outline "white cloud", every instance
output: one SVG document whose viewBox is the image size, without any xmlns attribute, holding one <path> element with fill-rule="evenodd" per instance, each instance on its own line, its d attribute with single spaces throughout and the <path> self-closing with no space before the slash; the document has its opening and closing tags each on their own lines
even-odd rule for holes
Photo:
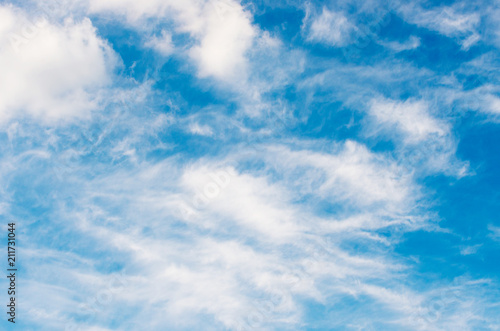
<svg viewBox="0 0 500 331">
<path fill-rule="evenodd" d="M 25 262 L 33 267 L 26 283 L 32 288 L 42 288 L 44 297 L 55 296 L 54 304 L 46 308 L 41 296 L 29 301 L 26 308 L 33 323 L 49 323 L 47 329 L 60 329 L 66 325 L 75 325 L 84 329 L 104 328 L 110 319 L 117 321 L 118 328 L 135 327 L 178 330 L 196 329 L 203 324 L 207 330 L 227 329 L 234 330 L 246 325 L 261 330 L 296 328 L 303 324 L 304 300 L 330 305 L 342 298 L 356 301 L 363 308 L 378 309 L 385 314 L 409 314 L 420 309 L 428 294 L 409 290 L 400 294 L 397 287 L 409 266 L 390 255 L 391 244 L 399 239 L 379 236 L 377 232 L 380 228 L 415 229 L 406 219 L 416 219 L 411 213 L 419 192 L 410 176 L 398 176 L 398 168 L 387 155 L 373 153 L 359 143 L 349 142 L 332 147 L 332 152 L 310 150 L 313 142 L 298 142 L 293 146 L 274 145 L 255 148 L 238 146 L 225 157 L 184 163 L 176 156 L 157 161 L 107 165 L 91 178 L 84 175 L 102 167 L 81 164 L 65 177 L 64 185 L 72 188 L 71 203 L 66 204 L 57 191 L 55 208 L 50 212 L 51 226 L 73 234 L 70 253 L 47 250 L 38 241 L 25 239 L 31 246 L 25 248 Z M 353 204 L 357 208 L 327 215 L 318 212 L 314 203 L 303 198 L 313 195 L 315 202 L 324 199 L 329 203 Z M 195 212 L 186 219 L 177 210 L 181 201 L 186 202 Z M 27 174 L 36 160 L 20 159 L 20 171 Z M 107 270 L 107 258 L 123 267 L 122 273 Z M 209 200 L 202 206 L 197 206 L 191 201 L 201 193 Z M 111 145 L 98 147 L 100 153 L 114 155 Z M 399 320 L 392 315 L 391 324 L 412 325 L 405 319 Z M 123 308 L 142 309 L 140 314 L 124 314 Z M 246 167 L 248 161 L 263 163 L 261 168 Z M 108 286 L 115 276 L 119 279 L 118 286 Z M 350 245 L 362 245 L 366 250 L 352 250 Z M 449 321 L 443 318 L 438 326 L 444 329 Z M 426 226 L 424 219 L 417 227 Z M 82 303 L 90 307 L 82 309 Z"/>
<path fill-rule="evenodd" d="M 412 186 L 410 177 L 406 176 L 403 170 L 382 155 L 378 155 L 369 151 L 366 147 L 353 141 L 347 141 L 344 145 L 340 146 L 338 152 L 328 153 L 319 153 L 306 150 L 291 150 L 287 148 L 275 146 L 270 147 L 266 156 L 272 164 L 278 166 L 279 172 L 297 186 L 293 189 L 300 195 L 314 194 L 335 202 L 350 202 L 359 207 L 376 206 L 384 206 L 385 210 L 404 210 L 406 203 L 416 196 L 416 188 Z M 295 177 L 299 171 L 301 176 Z"/>
<path fill-rule="evenodd" d="M 500 113 L 500 87 L 497 83 L 497 58 L 495 52 L 488 52 L 463 64 L 455 71 L 454 75 L 458 76 L 463 75 L 469 77 L 472 86 L 469 88 L 458 82 L 454 82 L 454 89 L 447 93 L 452 101 L 456 102 L 465 112 L 471 111 L 477 111 L 482 113 L 487 116 L 489 120 L 498 121 Z"/>
<path fill-rule="evenodd" d="M 389 129 L 394 128 L 403 134 L 409 142 L 417 142 L 428 139 L 434 136 L 439 138 L 449 134 L 449 125 L 431 117 L 426 102 L 414 100 L 407 100 L 403 102 L 384 99 L 373 99 L 369 107 L 369 111 L 370 115 L 374 116 L 377 122 L 388 127 Z"/>
<path fill-rule="evenodd" d="M 488 229 L 490 233 L 489 234 L 490 237 L 495 240 L 500 241 L 500 227 L 496 226 L 490 224 L 489 226 L 488 224 Z"/>
<path fill-rule="evenodd" d="M 71 196 L 76 205 L 56 207 L 51 217 L 56 226 L 78 233 L 72 244 L 74 248 L 100 242 L 99 251 L 118 263 L 125 261 L 122 279 L 125 285 L 108 292 L 106 282 L 117 274 L 98 271 L 98 259 L 80 257 L 80 253 L 47 252 L 45 261 L 39 260 L 43 249 L 35 244 L 37 251 L 26 251 L 32 261 L 38 260 L 36 272 L 43 273 L 30 286 L 43 288 L 45 296 L 57 291 L 57 303 L 48 310 L 38 300 L 31 300 L 27 308 L 31 316 L 37 316 L 36 324 L 52 317 L 51 328 L 71 325 L 71 317 L 78 319 L 77 325 L 86 329 L 105 325 L 103 318 L 116 318 L 129 325 L 137 323 L 152 329 L 169 325 L 172 330 L 194 329 L 207 315 L 213 327 L 237 330 L 237 325 L 253 325 L 262 330 L 293 327 L 301 323 L 302 297 L 325 303 L 330 296 L 354 293 L 359 285 L 351 281 L 356 277 L 362 285 L 368 278 L 387 279 L 400 266 L 377 253 L 378 240 L 359 234 L 364 240 L 374 244 L 369 256 L 346 250 L 338 245 L 340 241 L 356 240 L 355 231 L 373 231 L 383 223 L 375 213 L 373 222 L 352 224 L 350 229 L 326 232 L 336 237 L 334 241 L 324 240 L 325 223 L 337 222 L 314 214 L 310 207 L 294 201 L 296 188 L 301 194 L 311 189 L 309 179 L 322 181 L 326 175 L 326 184 L 310 194 L 351 200 L 365 208 L 364 199 L 380 202 L 381 211 L 388 206 L 383 201 L 395 201 L 400 207 L 408 196 L 402 186 L 410 183 L 393 184 L 389 176 L 393 169 L 391 165 L 355 143 L 350 143 L 332 154 L 302 150 L 296 152 L 277 146 L 262 149 L 261 161 L 283 172 L 285 177 L 278 182 L 267 173 L 242 168 L 249 152 L 239 148 L 227 158 L 216 161 L 203 159 L 183 166 L 175 156 L 156 162 L 128 163 L 126 167 L 107 166 L 105 172 L 89 180 L 81 175 L 87 172 L 85 164 L 78 166 L 65 176 L 65 185 L 76 185 L 79 189 Z M 143 315 L 130 315 L 124 318 L 120 308 L 124 306 L 147 308 Z M 190 218 L 184 218 L 177 210 L 180 201 L 186 202 L 195 212 Z M 80 310 L 80 303 L 90 303 L 90 307 L 98 307 L 95 320 L 86 319 L 88 310 Z M 200 193 L 209 199 L 205 205 L 197 207 L 191 200 Z M 295 177 L 305 166 L 312 171 L 304 181 Z M 33 161 L 23 162 L 24 172 L 32 166 Z M 103 145 L 98 145 L 99 153 L 105 152 Z M 105 293 L 112 297 L 103 301 Z M 94 298 L 101 298 L 97 305 Z"/>
<path fill-rule="evenodd" d="M 332 243 L 326 243 L 321 247 L 313 242 L 307 244 L 308 238 L 314 238 L 314 223 L 309 219 L 299 227 L 300 219 L 295 207 L 275 199 L 277 188 L 264 179 L 226 169 L 231 177 L 217 195 L 202 209 L 196 210 L 200 214 L 195 223 L 190 223 L 188 237 L 178 241 L 173 235 L 176 231 L 167 205 L 171 198 L 166 187 L 178 185 L 163 175 L 169 173 L 175 178 L 165 163 L 163 167 L 145 168 L 136 176 L 125 175 L 118 181 L 110 176 L 98 184 L 101 198 L 112 197 L 109 193 L 116 192 L 131 203 L 123 212 L 129 220 L 123 218 L 119 229 L 96 221 L 103 216 L 85 213 L 79 223 L 82 230 L 99 241 L 107 238 L 106 249 L 112 252 L 121 251 L 129 255 L 130 274 L 127 278 L 128 289 L 118 294 L 117 300 L 130 304 L 139 302 L 146 307 L 151 307 L 148 319 L 160 325 L 175 322 L 180 329 L 185 329 L 202 314 L 208 314 L 227 328 L 234 329 L 242 321 L 248 324 L 252 314 L 256 313 L 260 316 L 256 327 L 295 325 L 300 319 L 301 309 L 298 305 L 298 296 L 306 296 L 322 302 L 329 294 L 320 290 L 322 282 L 343 282 L 344 278 L 358 277 L 363 279 L 368 272 L 372 276 L 386 274 L 393 268 L 378 258 L 367 258 L 344 252 Z M 207 183 L 215 182 L 210 174 L 224 169 L 199 164 L 186 170 L 181 180 L 188 196 L 205 187 Z M 154 235 L 138 238 L 133 234 L 150 225 L 158 217 Z M 138 207 L 142 211 L 148 210 L 150 217 L 137 224 L 136 217 L 141 218 L 142 212 L 130 213 Z M 281 245 L 287 245 L 297 256 L 287 256 Z M 261 312 L 261 305 L 270 301 L 275 303 L 267 311 Z M 155 188 L 149 192 L 144 191 L 149 183 L 157 183 Z M 297 279 L 288 283 L 283 280 L 288 275 Z M 163 193 L 161 200 L 149 199 Z M 297 230 L 304 226 L 308 229 L 298 234 Z M 158 203 L 162 200 L 166 203 L 163 209 Z M 135 273 L 134 268 L 141 269 L 141 275 Z M 289 230 L 295 232 L 293 236 L 286 235 Z M 130 190 L 132 183 L 141 184 Z M 161 311 L 155 311 L 152 307 L 161 307 Z M 248 245 L 246 240 L 251 240 L 254 244 Z"/>
<path fill-rule="evenodd" d="M 442 172 L 460 178 L 472 174 L 468 162 L 459 161 L 455 154 L 457 143 L 451 131 L 451 125 L 444 119 L 438 119 L 433 116 L 429 107 L 429 103 L 423 100 L 408 99 L 404 101 L 398 101 L 382 98 L 375 98 L 369 103 L 368 112 L 371 117 L 368 121 L 367 136 L 373 136 L 383 133 L 391 138 L 395 143 L 397 156 L 401 165 L 408 170 L 412 169 L 419 172 L 428 173 Z"/>
<path fill-rule="evenodd" d="M 172 35 L 163 29 L 161 32 L 161 36 L 160 37 L 154 36 L 149 39 L 145 44 L 146 47 L 151 48 L 155 50 L 160 54 L 163 56 L 167 56 L 171 55 L 174 51 L 174 47 L 172 43 Z"/>
<path fill-rule="evenodd" d="M 200 124 L 196 122 L 197 123 L 191 123 L 188 128 L 190 133 L 198 135 L 207 136 L 212 136 L 213 134 L 212 128 L 210 126 L 206 125 L 200 125 Z"/>
<path fill-rule="evenodd" d="M 0 88 L 2 92 L 0 103 L 0 121 L 5 122 L 14 117 L 28 115 L 45 122 L 76 117 L 86 117 L 92 109 L 99 108 L 99 89 L 110 83 L 112 72 L 117 62 L 115 54 L 108 44 L 97 36 L 95 29 L 88 18 L 76 23 L 68 18 L 62 26 L 51 24 L 46 21 L 40 21 L 32 25 L 20 25 L 16 22 L 29 22 L 29 18 L 20 10 L 11 7 L 1 6 L 0 11 L 0 20 L 2 24 L 0 30 L 0 65 L 2 72 L 0 79 Z"/>
<path fill-rule="evenodd" d="M 483 41 L 491 43 L 497 47 L 500 47 L 500 21 L 498 18 L 500 15 L 500 7 L 497 1 L 496 3 L 492 3 L 488 6 L 484 6 L 481 19 L 484 19 L 484 23 L 482 31 L 485 36 Z"/>
<path fill-rule="evenodd" d="M 368 115 L 361 120 L 362 128 L 362 135 L 366 138 L 377 140 L 390 138 L 396 147 L 394 151 L 395 157 L 402 166 L 420 172 L 442 172 L 455 176 L 462 177 L 468 173 L 467 163 L 457 160 L 455 154 L 457 143 L 449 119 L 452 111 L 455 94 L 439 86 L 422 86 L 421 81 L 435 81 L 437 78 L 434 73 L 424 68 L 418 68 L 398 60 L 391 59 L 377 65 L 344 65 L 336 61 L 331 61 L 328 69 L 304 80 L 299 83 L 299 89 L 306 92 L 313 99 L 317 94 L 329 102 L 342 102 L 342 109 L 357 109 Z M 414 97 L 403 99 L 397 98 L 410 91 Z M 394 99 L 380 95 L 380 90 L 387 91 Z M 459 102 L 465 102 L 466 98 L 462 98 Z M 475 98 L 483 102 L 483 98 Z"/>
<path fill-rule="evenodd" d="M 188 51 L 190 58 L 197 64 L 199 77 L 206 77 L 212 76 L 223 81 L 246 80 L 247 59 L 246 55 L 258 33 L 258 29 L 251 24 L 251 17 L 238 2 L 232 0 L 190 1 L 161 1 L 153 0 L 140 2 L 125 0 L 104 1 L 90 0 L 90 12 L 112 11 L 125 14 L 131 24 L 138 24 L 143 18 L 154 17 L 174 21 L 176 31 L 189 33 L 196 42 Z"/>
<path fill-rule="evenodd" d="M 341 12 L 330 11 L 326 8 L 323 8 L 321 15 L 312 18 L 312 22 L 310 25 L 307 39 L 311 41 L 323 43 L 333 46 L 343 46 L 348 44 L 352 33 L 355 29 L 355 27 Z"/>
<path fill-rule="evenodd" d="M 207 84 L 233 94 L 235 102 L 239 104 L 242 113 L 246 116 L 259 117 L 267 111 L 281 111 L 283 107 L 280 99 L 265 97 L 266 93 L 289 83 L 290 79 L 302 71 L 305 63 L 305 56 L 301 50 L 290 51 L 271 33 L 261 30 L 257 25 L 252 23 L 252 16 L 247 7 L 234 0 L 214 0 L 162 1 L 152 0 L 140 3 L 127 0 L 101 1 L 89 0 L 89 14 L 117 14 L 125 17 L 128 24 L 144 36 L 145 42 L 149 45 L 162 45 L 151 39 L 152 26 L 170 26 L 168 34 L 182 36 L 182 44 L 176 46 L 174 56 L 192 63 L 196 76 L 203 79 L 202 84 Z"/>
<path fill-rule="evenodd" d="M 446 35 L 454 35 L 458 33 L 473 32 L 479 21 L 479 16 L 477 13 L 465 14 L 457 13 L 452 7 L 443 7 L 425 11 L 420 8 L 416 8 L 412 5 L 407 6 L 402 9 L 407 10 L 406 14 L 408 15 L 409 20 L 417 24 L 425 26 L 442 33 Z"/>
<path fill-rule="evenodd" d="M 469 255 L 476 254 L 478 250 L 483 244 L 475 244 L 477 245 L 468 246 L 464 246 L 460 248 L 460 254 L 463 255 Z"/>
<path fill-rule="evenodd" d="M 492 114 L 496 115 L 500 115 L 500 99 L 498 96 L 491 94 L 485 96 L 486 100 L 486 106 L 484 109 Z"/>
<path fill-rule="evenodd" d="M 217 171 L 210 172 L 202 167 L 185 172 L 182 178 L 184 185 L 192 192 L 207 200 L 205 211 L 214 214 L 214 219 L 218 219 L 222 222 L 235 223 L 251 232 L 255 232 L 278 241 L 284 237 L 295 236 L 301 228 L 300 224 L 296 224 L 298 215 L 293 209 L 281 202 L 276 202 L 276 196 L 283 195 L 279 188 L 268 184 L 265 178 L 258 178 L 244 174 L 236 174 L 234 170 L 228 170 L 225 174 L 233 174 L 223 176 Z M 215 174 L 210 177 L 210 173 Z"/>
<path fill-rule="evenodd" d="M 459 39 L 464 49 L 468 49 L 481 39 L 477 30 L 480 22 L 480 15 L 476 12 L 460 12 L 459 8 L 449 7 L 440 7 L 427 10 L 413 4 L 406 4 L 399 8 L 408 22 L 416 24 L 438 32 L 447 36 Z"/>
<path fill-rule="evenodd" d="M 406 42 L 402 43 L 397 42 L 393 41 L 394 42 L 389 42 L 379 41 L 379 43 L 386 47 L 387 47 L 397 52 L 405 51 L 415 49 L 419 47 L 421 43 L 419 38 L 415 36 L 411 36 Z"/>
<path fill-rule="evenodd" d="M 450 8 L 442 8 L 444 9 L 424 13 L 417 22 L 431 27 L 447 35 L 452 35 L 458 33 L 469 32 L 473 32 L 479 21 L 479 15 L 475 13 L 469 14 L 460 14 L 455 12 Z"/>
<path fill-rule="evenodd" d="M 478 34 L 474 33 L 475 34 L 472 34 L 464 40 L 462 42 L 462 49 L 467 50 L 476 43 L 481 40 L 481 38 Z"/>
<path fill-rule="evenodd" d="M 190 49 L 190 55 L 198 64 L 200 77 L 214 76 L 226 80 L 233 80 L 245 78 L 247 66 L 246 53 L 252 45 L 256 32 L 255 28 L 250 24 L 250 17 L 238 3 L 228 1 L 225 11 L 221 12 L 216 6 L 205 5 L 204 9 L 206 13 L 203 30 L 195 32 L 200 40 L 199 44 Z M 217 1 L 210 4 L 217 5 Z"/>
</svg>

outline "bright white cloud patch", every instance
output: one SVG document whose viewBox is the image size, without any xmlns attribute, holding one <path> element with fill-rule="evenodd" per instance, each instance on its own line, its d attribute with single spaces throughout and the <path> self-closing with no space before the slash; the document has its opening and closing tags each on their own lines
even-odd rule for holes
<svg viewBox="0 0 500 331">
<path fill-rule="evenodd" d="M 495 115 L 500 115 L 500 97 L 491 94 L 486 96 L 485 95 L 486 106 L 484 109 L 488 112 Z"/>
<path fill-rule="evenodd" d="M 326 183 L 314 196 L 349 198 L 367 212 L 365 199 L 381 203 L 379 209 L 385 209 L 385 200 L 408 200 L 405 191 L 411 184 L 402 180 L 396 192 L 390 178 L 375 178 L 380 174 L 394 170 L 356 144 L 348 143 L 338 155 L 318 153 L 305 156 L 305 151 L 295 153 L 283 147 L 275 146 L 262 155 L 266 164 L 284 171 L 285 178 L 278 182 L 249 170 L 241 172 L 226 164 L 245 162 L 249 150 L 241 150 L 237 157 L 215 162 L 200 161 L 183 167 L 172 159 L 108 173 L 86 184 L 86 190 L 74 197 L 78 202 L 78 211 L 67 212 L 60 210 L 57 217 L 61 225 L 79 233 L 93 242 L 101 242 L 100 247 L 117 260 L 126 259 L 127 265 L 122 275 L 115 273 L 103 279 L 98 272 L 79 267 L 74 271 L 63 264 L 49 272 L 48 261 L 39 266 L 45 276 L 36 280 L 48 295 L 53 291 L 58 292 L 58 301 L 67 303 L 57 312 L 58 320 L 51 323 L 56 327 L 73 323 L 62 316 L 87 316 L 90 307 L 69 304 L 78 300 L 71 298 L 78 293 L 71 287 L 84 288 L 89 301 L 106 293 L 112 297 L 107 301 L 100 300 L 99 305 L 108 311 L 107 316 L 119 316 L 122 304 L 147 308 L 147 319 L 142 315 L 129 315 L 123 323 L 151 328 L 175 324 L 176 329 L 192 328 L 203 322 L 203 316 L 208 313 L 218 326 L 236 330 L 240 327 L 274 329 L 295 326 L 302 316 L 301 297 L 324 303 L 328 298 L 360 293 L 385 304 L 378 292 L 392 292 L 370 282 L 389 278 L 397 272 L 396 263 L 376 253 L 381 241 L 374 233 L 367 237 L 367 231 L 394 225 L 407 226 L 403 221 L 384 222 L 388 215 L 374 216 L 379 223 L 352 223 L 349 231 L 335 231 L 333 226 L 341 221 L 313 215 L 310 204 L 293 203 L 295 189 L 304 194 L 311 189 L 309 181 L 327 175 Z M 353 254 L 341 247 L 341 242 L 368 240 L 375 251 L 365 254 Z M 293 175 L 303 171 L 304 166 L 324 174 L 296 181 Z M 51 275 L 56 272 L 65 275 L 65 283 L 53 288 Z M 31 312 L 49 313 L 33 301 L 27 309 Z M 191 209 L 191 213 L 177 213 L 181 201 Z M 325 231 L 335 234 L 331 241 L 323 238 Z M 371 172 L 370 165 L 380 168 L 376 174 Z M 392 211 L 405 212 L 402 204 Z M 367 195 L 363 194 L 362 185 L 369 186 Z M 64 259 L 64 255 L 56 254 L 55 260 Z"/>
<path fill-rule="evenodd" d="M 99 88 L 106 86 L 111 80 L 111 74 L 116 62 L 115 54 L 108 44 L 97 36 L 95 29 L 89 19 L 76 22 L 69 19 L 62 25 L 55 25 L 43 20 L 30 23 L 29 17 L 20 10 L 11 7 L 1 6 L 0 11 L 0 21 L 2 22 L 0 30 L 0 64 L 2 71 L 0 78 L 0 87 L 2 94 L 0 101 L 0 114 L 2 123 L 15 117 L 28 115 L 45 122 L 76 117 L 85 117 L 89 115 L 89 111 L 98 107 L 99 101 Z"/>
<path fill-rule="evenodd" d="M 200 30 L 194 33 L 199 36 L 200 44 L 194 47 L 190 51 L 190 55 L 198 64 L 201 77 L 214 76 L 223 79 L 229 79 L 233 80 L 242 78 L 246 71 L 246 53 L 252 45 L 253 39 L 256 33 L 250 22 L 248 14 L 245 13 L 239 4 L 230 2 L 222 4 L 224 6 L 223 10 L 216 7 L 221 5 L 216 3 L 217 4 L 206 5 L 204 9 L 206 11 L 205 24 Z"/>
<path fill-rule="evenodd" d="M 384 205 L 387 211 L 393 209 L 404 210 L 405 206 L 412 193 L 416 193 L 409 177 L 404 176 L 396 165 L 378 155 L 371 153 L 366 147 L 352 141 L 347 141 L 337 153 L 328 154 L 322 153 L 315 153 L 307 150 L 295 151 L 280 147 L 270 148 L 268 156 L 278 167 L 279 173 L 287 176 L 298 185 L 295 189 L 303 195 L 312 194 L 325 198 L 333 202 L 352 203 L 357 206 Z M 302 174 L 294 179 L 294 174 Z"/>
<path fill-rule="evenodd" d="M 172 54 L 174 50 L 174 46 L 172 43 L 172 35 L 166 31 L 162 29 L 161 35 L 157 37 L 158 36 L 154 36 L 149 40 L 145 43 L 145 46 L 153 49 L 163 56 L 168 56 Z"/>
<path fill-rule="evenodd" d="M 193 134 L 201 135 L 206 136 L 212 136 L 213 134 L 213 132 L 210 126 L 205 125 L 201 125 L 198 123 L 193 123 L 189 125 L 189 131 Z"/>
<path fill-rule="evenodd" d="M 200 77 L 215 77 L 224 81 L 232 81 L 242 78 L 245 74 L 247 67 L 246 53 L 250 48 L 257 33 L 256 28 L 252 26 L 249 15 L 238 2 L 230 0 L 216 1 L 155 1 L 138 2 L 125 0 L 118 0 L 111 2 L 94 1 L 90 0 L 90 10 L 94 12 L 101 12 L 115 11 L 124 13 L 131 22 L 135 24 L 145 18 L 152 17 L 161 17 L 175 22 L 177 32 L 188 32 L 196 42 L 188 51 L 189 55 L 197 65 Z M 168 47 L 165 40 L 153 40 L 148 43 L 163 50 Z"/>
<path fill-rule="evenodd" d="M 369 110 L 370 114 L 375 117 L 380 124 L 399 131 L 411 142 L 416 142 L 428 139 L 433 136 L 442 137 L 448 134 L 448 125 L 437 120 L 430 115 L 428 109 L 428 105 L 423 101 L 408 100 L 404 102 L 399 102 L 383 99 L 376 99 L 372 101 Z"/>
<path fill-rule="evenodd" d="M 333 46 L 343 46 L 348 43 L 351 35 L 355 29 L 354 25 L 340 12 L 331 11 L 324 7 L 321 15 L 312 18 L 312 22 L 310 25 L 308 35 L 308 40 L 327 44 Z"/>
</svg>

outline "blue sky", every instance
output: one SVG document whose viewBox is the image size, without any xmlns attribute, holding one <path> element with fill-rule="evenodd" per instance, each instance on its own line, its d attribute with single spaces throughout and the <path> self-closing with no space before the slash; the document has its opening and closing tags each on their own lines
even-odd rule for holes
<svg viewBox="0 0 500 331">
<path fill-rule="evenodd" d="M 16 221 L 18 241 L 18 329 L 26 330 L 499 330 L 500 168 L 499 2 L 452 1 L 308 1 L 156 0 L 56 1 L 0 2 L 0 214 L 4 224 Z M 3 318 L 2 330 L 13 327 Z"/>
</svg>

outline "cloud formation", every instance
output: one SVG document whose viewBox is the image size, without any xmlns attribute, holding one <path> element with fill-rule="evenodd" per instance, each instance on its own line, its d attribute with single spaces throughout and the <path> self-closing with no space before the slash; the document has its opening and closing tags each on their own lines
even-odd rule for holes
<svg viewBox="0 0 500 331">
<path fill-rule="evenodd" d="M 44 19 L 30 23 L 30 17 L 18 9 L 8 6 L 1 6 L 0 11 L 2 25 L 0 36 L 2 47 L 0 54 L 0 64 L 2 68 L 2 75 L 0 79 L 0 88 L 3 96 L 0 102 L 0 114 L 4 123 L 10 119 L 28 115 L 42 121 L 54 121 L 77 117 L 88 117 L 90 111 L 99 108 L 100 100 L 100 89 L 111 84 L 114 68 L 117 64 L 117 57 L 107 42 L 98 37 L 95 29 L 88 18 L 76 23 L 68 18 L 61 26 L 53 24 Z"/>
<path fill-rule="evenodd" d="M 498 329 L 498 269 L 495 265 L 499 234 L 497 192 L 498 87 L 494 41 L 486 42 L 492 19 L 484 10 L 462 5 L 356 2 L 333 3 L 205 1 L 89 1 L 80 1 L 43 20 L 35 20 L 33 3 L 0 6 L 0 124 L 0 215 L 7 220 L 16 220 L 19 228 L 23 289 L 18 297 L 25 311 L 18 326 L 25 330 L 331 330 L 467 330 Z"/>
</svg>

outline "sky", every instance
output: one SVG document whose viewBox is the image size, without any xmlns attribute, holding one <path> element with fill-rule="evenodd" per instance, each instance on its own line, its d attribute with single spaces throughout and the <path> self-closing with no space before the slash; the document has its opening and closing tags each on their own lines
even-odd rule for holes
<svg viewBox="0 0 500 331">
<path fill-rule="evenodd" d="M 366 1 L 107 0 L 0 1 L 0 217 L 6 239 L 8 222 L 16 222 L 17 310 L 15 327 L 3 314 L 0 329 L 84 331 L 147 330 L 500 330 L 500 86 L 499 81 L 500 1 L 488 1 Z M 8 278 L 1 277 L 2 305 L 7 304 Z"/>
</svg>

